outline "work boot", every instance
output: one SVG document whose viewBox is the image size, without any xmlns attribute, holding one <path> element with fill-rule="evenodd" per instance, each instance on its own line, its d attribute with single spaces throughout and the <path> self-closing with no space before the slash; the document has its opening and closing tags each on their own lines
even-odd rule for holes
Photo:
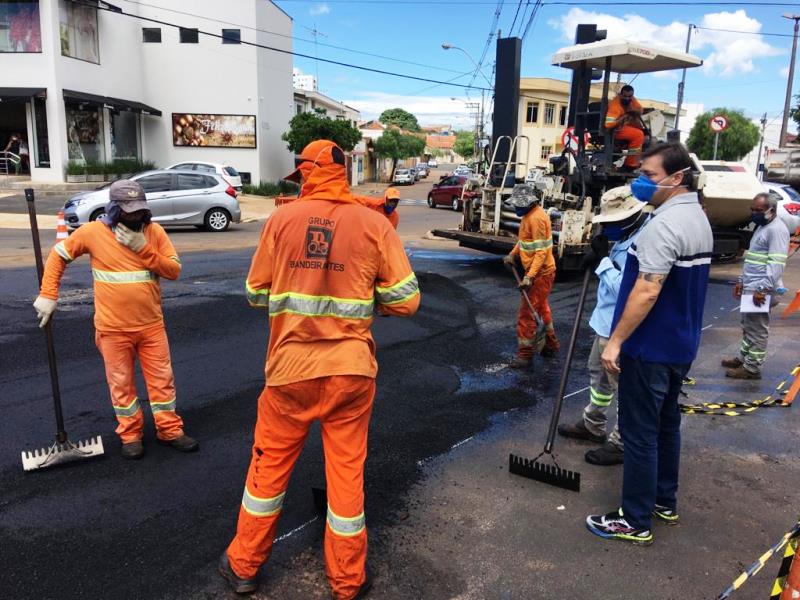
<svg viewBox="0 0 800 600">
<path fill-rule="evenodd" d="M 736 368 L 729 368 L 726 372 L 726 377 L 730 378 L 748 380 L 761 380 L 761 372 L 754 372 L 747 370 L 743 365 Z"/>
<path fill-rule="evenodd" d="M 743 361 L 738 357 L 734 357 L 732 358 L 726 358 L 721 361 L 721 366 L 728 369 L 737 369 L 743 365 Z"/>
<path fill-rule="evenodd" d="M 258 584 L 255 578 L 251 579 L 245 579 L 238 577 L 232 569 L 229 559 L 227 555 L 227 551 L 224 551 L 218 563 L 218 573 L 226 580 L 233 591 L 238 594 L 250 594 L 256 591 Z"/>
<path fill-rule="evenodd" d="M 514 369 L 520 369 L 529 368 L 532 364 L 532 358 L 525 358 L 517 356 L 513 360 L 509 362 L 508 367 Z"/>
<path fill-rule="evenodd" d="M 139 440 L 127 443 L 123 443 L 121 450 L 121 454 L 124 458 L 132 460 L 137 460 L 142 458 L 144 454 L 144 448 L 142 442 Z"/>
<path fill-rule="evenodd" d="M 607 440 L 605 435 L 597 435 L 588 430 L 583 420 L 582 420 L 574 425 L 564 424 L 559 425 L 557 430 L 560 435 L 570 438 L 586 440 L 597 443 L 603 443 Z"/>
<path fill-rule="evenodd" d="M 624 454 L 622 449 L 608 441 L 598 448 L 585 453 L 585 461 L 593 465 L 604 466 L 609 466 L 623 463 Z"/>
<path fill-rule="evenodd" d="M 158 439 L 159 443 L 170 446 L 179 451 L 184 452 L 193 452 L 199 449 L 199 445 L 196 440 L 184 434 L 179 437 L 171 440 L 166 440 Z"/>
<path fill-rule="evenodd" d="M 353 600 L 360 600 L 366 597 L 370 591 L 373 585 L 373 577 L 370 569 L 366 566 L 365 573 L 365 581 L 361 585 L 357 593 L 353 598 Z"/>
</svg>

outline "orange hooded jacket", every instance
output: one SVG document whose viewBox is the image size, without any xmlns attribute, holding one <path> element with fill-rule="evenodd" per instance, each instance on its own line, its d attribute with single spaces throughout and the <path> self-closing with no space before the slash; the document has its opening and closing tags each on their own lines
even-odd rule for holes
<svg viewBox="0 0 800 600">
<path fill-rule="evenodd" d="M 275 211 L 264 227 L 246 282 L 247 297 L 252 306 L 268 308 L 270 313 L 270 333 L 266 371 L 268 386 L 278 386 L 315 378 L 337 375 L 376 376 L 375 346 L 370 330 L 376 303 L 380 313 L 407 316 L 416 313 L 420 300 L 419 287 L 400 240 L 386 218 L 359 204 L 347 186 L 343 152 L 329 141 L 328 146 L 317 153 L 298 200 Z"/>
</svg>

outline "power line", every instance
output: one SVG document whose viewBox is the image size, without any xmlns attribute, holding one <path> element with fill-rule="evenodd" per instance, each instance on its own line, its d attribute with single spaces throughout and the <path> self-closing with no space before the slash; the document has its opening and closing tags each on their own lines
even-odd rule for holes
<svg viewBox="0 0 800 600">
<path fill-rule="evenodd" d="M 491 89 L 477 86 L 460 84 L 395 72 L 322 58 L 317 58 L 322 62 L 348 68 L 389 76 L 461 88 L 491 91 Z M 157 19 L 131 14 L 117 8 L 106 7 L 80 0 L 72 0 L 74 3 L 139 20 L 164 26 L 184 29 L 180 25 Z M 279 53 L 314 60 L 314 56 L 252 42 L 240 41 L 240 45 L 246 45 Z M 197 33 L 222 40 L 224 35 L 204 31 L 197 28 L 193 28 Z"/>
<path fill-rule="evenodd" d="M 460 71 L 453 69 L 411 61 L 389 56 L 363 51 L 357 50 L 328 43 L 325 43 L 296 36 L 268 30 L 211 17 L 164 7 L 143 2 L 136 0 L 122 0 L 128 3 L 144 7 L 197 18 L 225 25 L 234 26 L 240 28 L 267 34 L 295 41 L 307 43 L 352 53 L 410 65 L 423 67 L 441 71 L 446 71 L 455 73 L 459 73 Z"/>
<path fill-rule="evenodd" d="M 781 37 L 785 37 L 792 38 L 794 34 L 790 34 L 767 32 L 759 32 L 745 31 L 714 28 L 698 26 L 694 26 L 695 29 L 711 31 L 733 33 L 738 34 L 757 35 L 770 36 Z"/>
<path fill-rule="evenodd" d="M 513 31 L 517 21 L 522 6 L 524 2 L 524 0 L 519 0 L 517 7 L 511 26 L 509 30 L 509 34 L 513 36 Z"/>
<path fill-rule="evenodd" d="M 532 10 L 528 21 L 525 27 L 524 31 L 522 35 L 522 41 L 526 38 L 538 14 L 539 10 L 542 5 L 542 0 L 537 0 Z"/>
</svg>

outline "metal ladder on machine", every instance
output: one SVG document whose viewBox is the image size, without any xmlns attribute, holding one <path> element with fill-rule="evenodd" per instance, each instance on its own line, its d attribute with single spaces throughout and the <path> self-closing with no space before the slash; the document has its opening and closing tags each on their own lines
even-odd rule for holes
<svg viewBox="0 0 800 600">
<path fill-rule="evenodd" d="M 488 185 L 484 187 L 484 201 L 488 193 L 494 193 L 494 210 L 492 230 L 493 235 L 499 235 L 501 218 L 503 197 L 510 195 L 513 190 L 513 186 L 510 188 L 506 187 L 507 178 L 513 166 L 514 181 L 516 182 L 518 167 L 523 166 L 527 169 L 530 145 L 529 136 L 520 135 L 513 138 L 509 136 L 499 136 L 495 145 L 489 167 Z M 506 139 L 509 145 L 508 158 L 504 163 L 496 160 L 501 144 Z M 494 179 L 495 167 L 504 165 L 502 180 L 499 187 L 492 186 L 490 182 Z M 524 155 L 520 161 L 520 155 L 514 160 L 517 151 L 522 156 L 522 144 L 519 144 L 520 140 L 524 140 Z M 484 208 L 482 201 L 482 213 Z"/>
</svg>

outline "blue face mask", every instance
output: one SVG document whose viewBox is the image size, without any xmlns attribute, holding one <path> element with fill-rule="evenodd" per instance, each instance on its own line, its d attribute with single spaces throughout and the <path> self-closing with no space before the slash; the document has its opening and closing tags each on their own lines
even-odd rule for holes
<svg viewBox="0 0 800 600">
<path fill-rule="evenodd" d="M 674 172 L 673 174 L 669 175 L 657 183 L 652 181 L 650 178 L 643 174 L 642 174 L 630 184 L 632 194 L 639 200 L 646 203 L 651 201 L 655 192 L 659 187 L 668 188 L 680 187 L 678 186 L 663 186 L 659 185 L 663 180 L 675 174 Z M 689 170 L 688 167 L 677 172 L 683 172 Z"/>
<path fill-rule="evenodd" d="M 621 240 L 624 234 L 624 231 L 621 225 L 617 224 L 607 224 L 603 226 L 603 234 L 611 241 L 615 242 Z"/>
<path fill-rule="evenodd" d="M 763 226 L 768 224 L 769 222 L 765 213 L 759 212 L 751 212 L 751 221 L 759 226 Z"/>
<path fill-rule="evenodd" d="M 385 205 L 384 206 L 384 210 L 386 214 L 390 214 L 394 211 L 396 207 L 395 206 Z"/>
<path fill-rule="evenodd" d="M 528 213 L 532 209 L 533 205 L 524 208 L 520 207 L 514 207 L 515 212 L 518 217 L 522 217 Z"/>
</svg>

